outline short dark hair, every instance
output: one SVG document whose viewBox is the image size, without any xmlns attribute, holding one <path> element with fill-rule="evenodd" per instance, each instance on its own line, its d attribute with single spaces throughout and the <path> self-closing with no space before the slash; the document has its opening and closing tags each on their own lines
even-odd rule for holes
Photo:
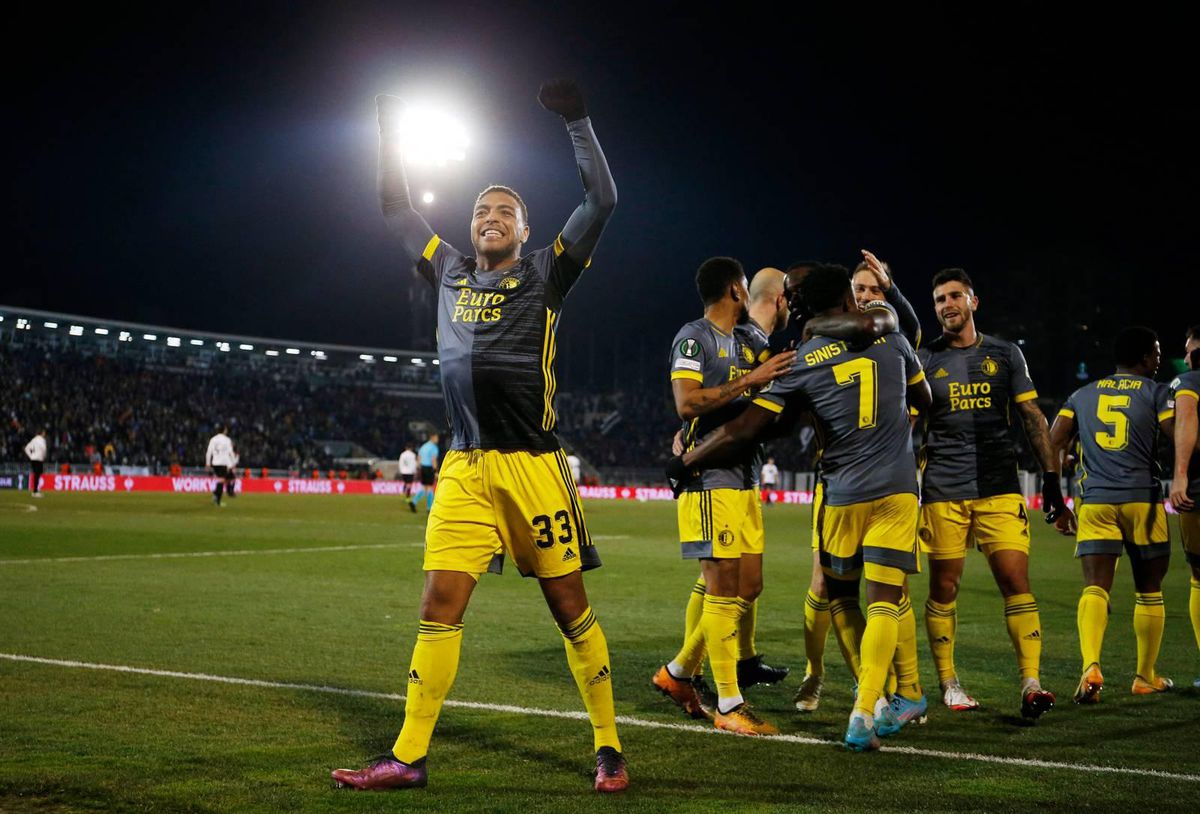
<svg viewBox="0 0 1200 814">
<path fill-rule="evenodd" d="M 1132 326 L 1122 329 L 1116 336 L 1113 347 L 1115 362 L 1121 367 L 1135 367 L 1148 355 L 1154 352 L 1158 337 L 1152 329 L 1141 326 Z"/>
<path fill-rule="evenodd" d="M 724 297 L 728 287 L 738 280 L 745 277 L 744 269 L 740 262 L 732 257 L 711 257 L 704 261 L 698 269 L 695 278 L 697 290 L 704 305 L 709 306 L 719 301 Z"/>
<path fill-rule="evenodd" d="M 935 274 L 932 279 L 932 288 L 936 289 L 939 286 L 949 282 L 960 282 L 973 291 L 974 287 L 972 280 L 964 269 L 958 268 L 948 268 L 940 271 Z"/>
<path fill-rule="evenodd" d="M 802 281 L 799 288 L 799 295 L 804 305 L 810 313 L 818 313 L 835 307 L 844 302 L 851 285 L 849 272 L 844 266 L 832 264 L 819 264 L 808 273 Z"/>
<path fill-rule="evenodd" d="M 791 263 L 784 269 L 785 273 L 803 269 L 811 269 L 823 264 L 819 261 L 813 260 L 802 260 Z"/>
<path fill-rule="evenodd" d="M 528 209 L 525 203 L 521 197 L 515 190 L 508 186 L 500 184 L 490 184 L 477 195 L 476 204 L 485 195 L 491 192 L 498 191 L 506 194 L 514 198 L 517 202 L 521 210 L 523 219 L 527 225 L 529 221 Z"/>
</svg>

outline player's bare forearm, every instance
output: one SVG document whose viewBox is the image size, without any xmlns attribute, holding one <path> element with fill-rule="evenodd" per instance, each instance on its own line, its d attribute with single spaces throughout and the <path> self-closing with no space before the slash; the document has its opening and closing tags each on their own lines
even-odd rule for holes
<svg viewBox="0 0 1200 814">
<path fill-rule="evenodd" d="M 755 442 L 759 435 L 773 423 L 775 414 L 756 406 L 751 405 L 734 419 L 708 434 L 703 442 L 683 456 L 683 463 L 689 467 L 702 467 L 708 461 L 724 459 L 744 447 Z"/>
<path fill-rule="evenodd" d="M 1048 434 L 1048 439 L 1051 455 L 1056 467 L 1047 471 L 1061 472 L 1061 461 L 1067 450 L 1075 433 L 1075 423 L 1073 419 L 1060 414 L 1055 420 Z"/>
<path fill-rule="evenodd" d="M 378 189 L 382 213 L 390 229 L 397 234 L 406 253 L 414 263 L 420 259 L 423 251 L 434 233 L 426 221 L 413 207 L 403 160 L 402 143 L 399 125 L 403 109 L 401 100 L 393 96 L 381 95 L 376 97 L 380 131 L 378 175 Z"/>
<path fill-rule="evenodd" d="M 689 421 L 728 404 L 749 388 L 745 381 L 746 375 L 717 387 L 703 388 L 696 382 L 684 379 L 672 381 L 672 386 L 678 415 L 682 420 Z"/>
<path fill-rule="evenodd" d="M 852 344 L 865 344 L 897 329 L 896 317 L 883 307 L 863 312 L 850 312 L 833 315 L 814 316 L 805 324 L 805 337 L 822 336 L 845 341 Z"/>
<path fill-rule="evenodd" d="M 1044 471 L 1049 472 L 1061 472 L 1061 466 L 1059 456 L 1051 442 L 1049 426 L 1045 416 L 1037 405 L 1035 400 L 1031 399 L 1017 404 L 1027 437 Z"/>
<path fill-rule="evenodd" d="M 918 382 L 907 386 L 906 393 L 906 401 L 909 407 L 916 409 L 918 413 L 925 413 L 931 408 L 933 401 L 930 385 L 924 377 Z"/>
</svg>

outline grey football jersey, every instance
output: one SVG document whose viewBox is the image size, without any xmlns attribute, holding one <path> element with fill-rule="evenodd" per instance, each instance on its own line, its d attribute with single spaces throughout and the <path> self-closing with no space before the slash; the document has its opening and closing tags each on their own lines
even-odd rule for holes
<svg viewBox="0 0 1200 814">
<path fill-rule="evenodd" d="M 749 372 L 767 352 L 767 337 L 754 323 L 737 327 L 729 334 L 723 333 L 707 319 L 702 318 L 683 325 L 673 340 L 670 356 L 671 379 L 689 379 L 699 382 L 703 388 L 719 387 Z M 744 452 L 733 466 L 721 468 L 707 468 L 687 487 L 687 491 L 699 491 L 711 489 L 751 489 L 757 486 L 757 473 L 761 455 L 761 446 L 756 444 Z M 690 421 L 685 428 L 684 446 L 689 450 L 701 443 L 707 434 L 739 415 L 750 402 L 750 392 L 745 392 L 724 406 Z"/>
<path fill-rule="evenodd" d="M 1176 401 L 1181 393 L 1194 399 L 1200 400 L 1200 371 L 1188 371 L 1176 377 L 1169 386 L 1172 399 Z M 1188 488 L 1187 493 L 1190 498 L 1200 501 L 1200 454 L 1194 451 L 1190 458 L 1188 468 Z"/>
<path fill-rule="evenodd" d="M 1111 504 L 1133 502 L 1155 502 L 1162 499 L 1157 460 L 1157 443 L 1160 421 L 1173 417 L 1173 405 L 1169 387 L 1140 376 L 1129 374 L 1113 374 L 1076 390 L 1060 410 L 1059 415 L 1074 419 L 1078 433 L 1081 458 L 1080 499 L 1085 504 Z"/>
<path fill-rule="evenodd" d="M 826 504 L 836 506 L 865 502 L 900 493 L 917 494 L 916 468 L 906 397 L 907 386 L 921 381 L 924 375 L 912 345 L 900 333 L 890 333 L 862 351 L 852 351 L 844 341 L 818 337 L 800 346 L 793 370 L 763 388 L 753 403 L 780 413 L 790 400 L 799 399 L 813 413 L 823 449 L 821 469 Z"/>
</svg>

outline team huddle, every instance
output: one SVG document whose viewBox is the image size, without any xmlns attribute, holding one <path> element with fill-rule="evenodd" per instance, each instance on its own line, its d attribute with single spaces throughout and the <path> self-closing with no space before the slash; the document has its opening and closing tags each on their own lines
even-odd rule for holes
<svg viewBox="0 0 1200 814">
<path fill-rule="evenodd" d="M 831 628 L 857 687 L 844 741 L 852 751 L 870 750 L 926 714 L 928 703 L 918 676 L 918 633 L 908 588 L 926 554 L 930 578 L 925 624 L 945 706 L 962 711 L 978 706 L 959 681 L 954 661 L 957 593 L 968 549 L 979 548 L 996 579 L 1020 677 L 1021 714 L 1034 720 L 1053 707 L 1056 697 L 1040 684 L 1041 626 L 1028 575 L 1029 522 L 1008 427 L 1015 412 L 1041 465 L 1043 510 L 1062 533 L 1076 533 L 1087 586 L 1078 606 L 1083 670 L 1075 701 L 1094 704 L 1103 688 L 1100 653 L 1115 562 L 1124 550 L 1134 566 L 1138 652 L 1134 694 L 1163 693 L 1172 683 L 1154 670 L 1164 624 L 1161 585 L 1170 549 L 1154 454 L 1159 432 L 1175 438 L 1176 462 L 1172 492 L 1192 570 L 1191 615 L 1200 642 L 1200 512 L 1194 511 L 1199 482 L 1196 423 L 1200 338 L 1194 328 L 1187 339 L 1191 371 L 1168 387 L 1153 382 L 1161 352 L 1152 332 L 1130 328 L 1117 339 L 1116 373 L 1073 394 L 1050 429 L 1018 346 L 977 332 L 975 287 L 964 270 L 946 270 L 933 277 L 934 308 L 943 335 L 922 348 L 918 318 L 883 263 L 867 251 L 856 270 L 815 262 L 759 271 L 749 283 L 738 261 L 722 256 L 704 262 L 695 276 L 705 315 L 681 328 L 670 349 L 671 388 L 682 426 L 667 473 L 676 491 L 681 554 L 701 566 L 687 604 L 683 647 L 652 676 L 652 684 L 689 714 L 740 735 L 770 736 L 780 731 L 756 713 L 742 693 L 756 684 L 782 681 L 788 670 L 767 665 L 754 643 L 757 598 L 763 589 L 764 533 L 758 483 L 764 441 L 811 425 L 821 448 L 813 525 L 813 573 L 805 604 L 806 673 L 794 703 L 801 712 L 818 708 L 824 677 L 824 647 Z M 616 202 L 616 187 L 577 86 L 562 81 L 543 84 L 538 101 L 565 121 L 586 195 L 549 247 L 522 255 L 531 228 L 526 204 L 512 188 L 493 184 L 478 195 L 471 219 L 472 258 L 443 241 L 413 208 L 403 161 L 399 99 L 379 96 L 379 189 L 383 214 L 411 263 L 437 291 L 440 371 L 453 437 L 428 520 L 419 630 L 410 665 L 403 726 L 391 752 L 361 770 L 335 769 L 337 784 L 362 790 L 424 787 L 432 732 L 457 671 L 467 605 L 481 575 L 511 561 L 523 576 L 536 578 L 563 637 L 565 653 L 593 729 L 597 792 L 620 792 L 630 783 L 616 725 L 608 644 L 584 589 L 582 571 L 600 566 L 570 469 L 555 433 L 555 338 L 564 300 L 589 263 Z M 1082 490 L 1073 513 L 1061 493 L 1061 461 L 1076 436 L 1081 448 Z M 913 451 L 914 422 L 926 439 L 918 457 Z M 706 655 L 713 688 L 702 675 Z M 865 579 L 865 614 L 858 598 Z"/>
</svg>

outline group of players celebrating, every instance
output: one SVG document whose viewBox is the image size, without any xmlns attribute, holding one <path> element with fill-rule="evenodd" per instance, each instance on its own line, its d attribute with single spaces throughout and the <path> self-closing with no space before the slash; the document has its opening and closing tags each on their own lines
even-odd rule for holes
<svg viewBox="0 0 1200 814">
<path fill-rule="evenodd" d="M 651 680 L 690 715 L 711 718 L 718 728 L 746 735 L 777 734 L 743 699 L 744 688 L 781 680 L 788 671 L 766 665 L 754 645 L 755 605 L 763 584 L 763 524 L 757 480 L 763 441 L 809 423 L 822 448 L 813 524 L 813 577 L 805 604 L 806 674 L 795 700 L 798 710 L 817 709 L 823 684 L 825 639 L 831 626 L 858 688 L 844 741 L 854 751 L 871 749 L 928 710 L 918 675 L 917 628 L 907 588 L 924 548 L 931 566 L 925 618 L 945 705 L 959 711 L 978 706 L 959 683 L 954 661 L 957 591 L 969 547 L 984 553 L 1005 601 L 1005 621 L 1018 659 L 1021 713 L 1036 719 L 1056 700 L 1038 681 L 1042 629 L 1028 578 L 1029 526 L 1008 427 L 1014 407 L 1043 469 L 1043 508 L 1062 533 L 1077 531 L 1087 584 L 1078 614 L 1085 669 L 1075 700 L 1094 703 L 1103 685 L 1098 660 L 1115 560 L 1125 548 L 1134 562 L 1138 664 L 1134 693 L 1158 693 L 1172 686 L 1153 669 L 1163 628 L 1161 583 L 1169 547 L 1153 452 L 1158 427 L 1176 436 L 1177 464 L 1171 499 L 1180 510 L 1193 509 L 1199 476 L 1195 468 L 1197 373 L 1184 374 L 1168 391 L 1152 380 L 1160 357 L 1156 338 L 1140 328 L 1118 338 L 1116 374 L 1076 392 L 1050 430 L 1019 348 L 976 330 L 977 296 L 965 271 L 943 270 L 933 280 L 934 307 L 943 335 L 921 349 L 919 322 L 884 264 L 868 252 L 852 276 L 844 267 L 816 262 L 760 271 L 749 283 L 738 261 L 721 256 L 702 263 L 695 277 L 705 314 L 679 331 L 671 347 L 671 384 L 682 429 L 667 471 L 677 494 L 682 556 L 701 562 L 688 604 L 683 647 Z M 590 260 L 616 202 L 616 188 L 577 85 L 560 80 L 542 85 L 538 99 L 566 122 L 586 196 L 549 247 L 522 256 L 531 228 L 526 204 L 512 188 L 493 184 L 478 195 L 470 223 L 474 257 L 460 253 L 439 237 L 412 206 L 402 153 L 400 99 L 378 96 L 382 212 L 411 262 L 437 291 L 440 370 L 453 437 L 427 527 L 419 630 L 410 665 L 403 727 L 391 751 L 362 769 L 332 772 L 339 786 L 370 790 L 424 787 L 428 777 L 426 757 L 436 721 L 457 671 L 467 605 L 480 576 L 511 560 L 523 576 L 536 577 L 563 638 L 566 656 L 593 728 L 597 792 L 623 792 L 630 780 L 617 732 L 608 645 L 586 595 L 581 572 L 600 565 L 555 428 L 555 337 L 564 300 Z M 1081 439 L 1085 480 L 1077 518 L 1066 505 L 1060 487 L 1060 460 L 1075 434 Z M 1191 611 L 1200 638 L 1200 513 L 1182 514 L 1185 545 L 1193 571 Z M 925 427 L 920 500 L 912 437 L 914 420 Z M 1188 337 L 1191 367 L 1200 367 L 1200 336 Z M 706 654 L 715 690 L 700 675 Z M 865 576 L 866 614 L 857 600 Z"/>
</svg>

